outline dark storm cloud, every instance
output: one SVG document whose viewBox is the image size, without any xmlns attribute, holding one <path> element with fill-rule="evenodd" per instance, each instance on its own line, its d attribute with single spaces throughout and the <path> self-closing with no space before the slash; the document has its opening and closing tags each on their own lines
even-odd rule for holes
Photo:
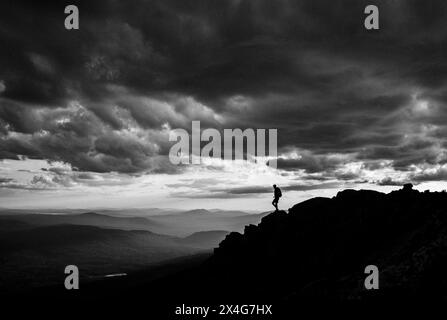
<svg viewBox="0 0 447 320">
<path fill-rule="evenodd" d="M 209 127 L 279 128 L 278 146 L 280 153 L 296 149 L 304 154 L 298 161 L 282 157 L 277 163 L 281 169 L 292 171 L 302 169 L 308 173 L 330 173 L 349 161 L 360 160 L 370 167 L 378 160 L 392 160 L 394 168 L 406 171 L 413 165 L 442 163 L 446 128 L 447 66 L 447 3 L 443 1 L 353 1 L 230 0 L 142 1 L 71 1 L 80 8 L 80 31 L 66 31 L 63 26 L 64 4 L 54 1 L 15 1 L 2 2 L 0 20 L 0 157 L 5 158 L 29 157 L 64 161 L 81 170 L 100 172 L 178 172 L 163 159 L 169 148 L 163 126 L 188 128 L 191 120 L 200 120 Z M 367 32 L 363 27 L 364 9 L 370 3 L 380 7 L 380 31 Z M 77 101 L 85 111 L 67 111 L 73 101 Z M 349 158 L 334 158 L 332 154 L 346 154 Z"/>
<path fill-rule="evenodd" d="M 10 183 L 11 182 L 15 180 L 11 178 L 8 178 L 0 177 L 0 184 Z"/>
<path fill-rule="evenodd" d="M 412 175 L 412 180 L 417 181 L 415 182 L 435 181 L 440 181 L 447 180 L 447 170 L 444 166 L 444 168 L 439 168 L 433 171 L 424 172 L 415 174 Z"/>
<path fill-rule="evenodd" d="M 145 131 L 138 128 L 129 120 L 120 131 L 116 131 L 102 121 L 92 112 L 78 105 L 74 105 L 68 108 L 31 108 L 26 111 L 22 108 L 14 109 L 11 119 L 29 118 L 30 122 L 24 122 L 29 126 L 17 128 L 14 132 L 0 138 L 3 154 L 12 158 L 21 154 L 31 158 L 67 162 L 77 169 L 85 171 L 102 172 L 114 171 L 133 174 L 140 172 L 149 172 L 153 170 L 160 170 L 170 174 L 176 172 L 180 169 L 170 164 L 166 157 L 167 144 L 167 133 L 162 131 Z M 7 102 L 2 110 L 9 111 Z M 10 120 L 10 127 L 16 126 L 14 122 Z M 122 120 L 126 120 L 123 116 Z"/>
<path fill-rule="evenodd" d="M 391 179 L 393 178 L 388 177 L 376 182 L 378 185 L 383 186 L 401 186 L 405 184 L 406 182 L 407 181 L 395 180 Z"/>
<path fill-rule="evenodd" d="M 295 171 L 301 169 L 308 173 L 312 173 L 333 170 L 339 165 L 343 163 L 347 162 L 347 160 L 342 158 L 334 157 L 328 157 L 324 155 L 314 155 L 304 152 L 300 152 L 300 158 L 294 159 L 278 158 L 277 163 L 277 167 L 284 170 L 291 171 Z"/>
</svg>

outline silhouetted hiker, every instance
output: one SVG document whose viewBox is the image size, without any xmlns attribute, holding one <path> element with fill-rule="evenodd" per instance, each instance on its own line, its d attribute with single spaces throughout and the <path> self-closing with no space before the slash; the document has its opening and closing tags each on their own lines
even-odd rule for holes
<svg viewBox="0 0 447 320">
<path fill-rule="evenodd" d="M 280 188 L 275 185 L 277 184 L 273 185 L 274 191 L 274 201 L 273 199 L 272 204 L 276 209 L 277 212 L 278 210 L 278 203 L 279 199 L 282 195 Z"/>
</svg>

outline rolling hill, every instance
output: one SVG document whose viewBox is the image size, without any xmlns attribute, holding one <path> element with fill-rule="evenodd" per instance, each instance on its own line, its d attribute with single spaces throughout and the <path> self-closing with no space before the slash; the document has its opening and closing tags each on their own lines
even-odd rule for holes
<svg viewBox="0 0 447 320">
<path fill-rule="evenodd" d="M 35 287 L 60 283 L 65 266 L 73 264 L 80 268 L 83 281 L 88 281 L 103 277 L 110 274 L 125 273 L 144 269 L 169 260 L 208 251 L 217 246 L 227 233 L 221 231 L 193 234 L 186 238 L 181 238 L 162 235 L 142 230 L 133 230 L 105 229 L 94 226 L 61 224 L 37 227 L 27 227 L 0 233 L 0 291 L 16 291 L 25 290 Z M 18 225 L 13 221 L 13 226 Z"/>
<path fill-rule="evenodd" d="M 114 215 L 92 212 L 70 214 L 56 213 L 48 214 L 35 212 L 31 214 L 27 212 L 15 213 L 6 212 L 7 214 L 0 215 L 0 220 L 8 220 L 12 227 L 12 220 L 32 226 L 47 226 L 63 224 L 85 225 L 124 230 L 144 230 L 156 233 L 179 237 L 184 237 L 197 232 L 218 230 L 233 231 L 242 231 L 245 225 L 250 224 L 257 223 L 268 213 L 254 214 L 250 214 L 240 211 L 230 211 L 198 209 L 195 210 L 167 212 L 161 213 L 157 211 L 157 214 L 148 217 L 138 216 L 128 216 L 122 211 L 120 216 L 118 211 L 113 211 Z M 5 226 L 4 231 L 9 230 Z M 0 224 L 0 233 L 2 228 Z"/>
</svg>

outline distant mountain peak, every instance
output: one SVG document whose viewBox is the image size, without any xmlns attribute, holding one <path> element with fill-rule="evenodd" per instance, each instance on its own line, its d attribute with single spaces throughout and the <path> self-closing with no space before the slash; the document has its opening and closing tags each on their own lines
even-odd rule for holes
<svg viewBox="0 0 447 320">
<path fill-rule="evenodd" d="M 101 214 L 94 212 L 87 212 L 79 214 L 79 216 L 92 216 L 103 217 L 107 217 L 108 215 Z"/>
<path fill-rule="evenodd" d="M 190 210 L 183 213 L 184 214 L 198 214 L 202 215 L 206 214 L 210 214 L 211 212 L 205 209 L 192 209 L 194 210 Z"/>
</svg>

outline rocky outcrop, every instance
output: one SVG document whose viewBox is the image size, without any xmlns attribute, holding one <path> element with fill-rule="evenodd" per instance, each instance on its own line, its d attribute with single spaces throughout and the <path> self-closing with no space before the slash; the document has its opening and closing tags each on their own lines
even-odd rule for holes
<svg viewBox="0 0 447 320">
<path fill-rule="evenodd" d="M 242 290 L 272 296 L 320 297 L 332 299 L 360 299 L 370 295 L 363 287 L 365 267 L 370 264 L 377 265 L 380 271 L 381 297 L 398 296 L 434 296 L 443 297 L 447 291 L 447 279 L 443 273 L 447 266 L 447 192 L 419 192 L 406 185 L 403 189 L 386 194 L 367 190 L 344 190 L 332 198 L 314 198 L 295 205 L 288 212 L 278 211 L 264 217 L 258 226 L 248 225 L 242 234 L 231 232 L 215 251 L 207 266 L 210 274 L 217 274 L 224 284 L 244 283 Z"/>
</svg>

